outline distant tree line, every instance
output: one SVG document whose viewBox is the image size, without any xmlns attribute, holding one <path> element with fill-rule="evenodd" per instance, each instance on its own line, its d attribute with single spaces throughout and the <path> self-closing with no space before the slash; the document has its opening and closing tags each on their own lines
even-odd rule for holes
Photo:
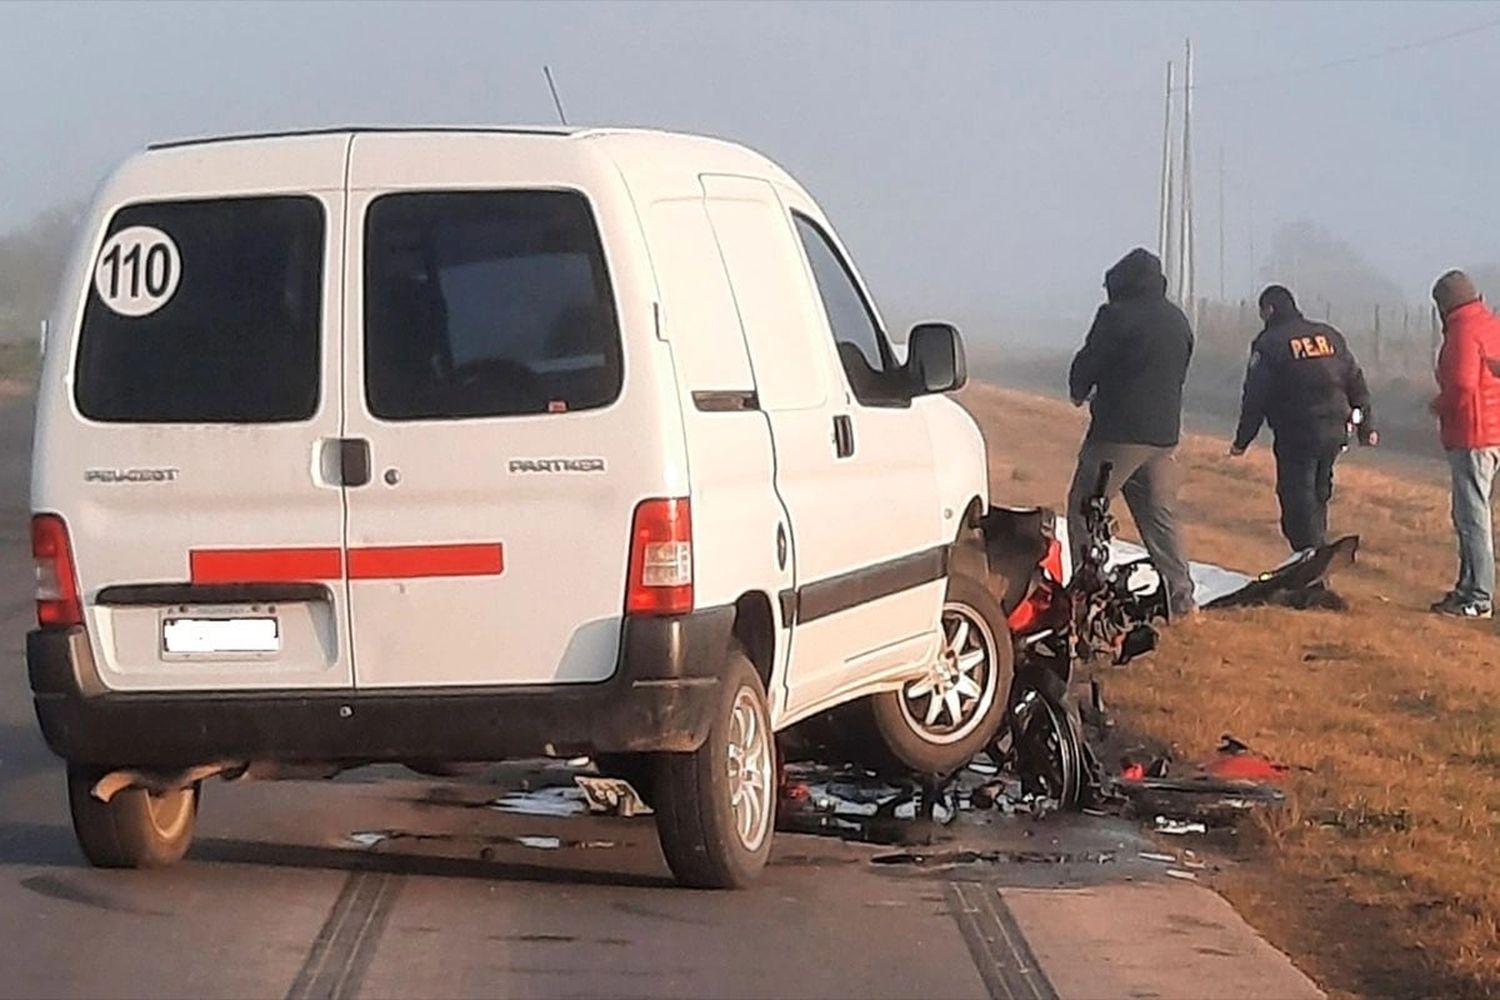
<svg viewBox="0 0 1500 1000">
<path fill-rule="evenodd" d="M 49 208 L 18 228 L 0 235 L 0 342 L 35 340 L 42 321 L 50 311 L 82 209 L 80 204 L 70 203 Z"/>
</svg>

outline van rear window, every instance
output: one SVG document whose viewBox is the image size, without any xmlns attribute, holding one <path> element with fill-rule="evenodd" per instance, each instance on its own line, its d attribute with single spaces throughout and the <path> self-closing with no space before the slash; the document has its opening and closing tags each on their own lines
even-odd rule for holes
<svg viewBox="0 0 1500 1000">
<path fill-rule="evenodd" d="M 126 206 L 114 214 L 93 271 L 78 345 L 76 401 L 84 416 L 98 421 L 144 423 L 255 423 L 300 421 L 313 417 L 320 398 L 320 321 L 323 291 L 324 215 L 321 202 L 306 196 L 147 203 Z"/>
<path fill-rule="evenodd" d="M 587 200 L 581 194 L 558 191 L 469 191 L 389 194 L 374 200 L 367 213 L 365 259 L 365 389 L 371 414 L 389 420 L 449 419 L 568 412 L 606 406 L 618 397 L 622 382 L 621 346 L 616 314 L 598 232 Z"/>
</svg>

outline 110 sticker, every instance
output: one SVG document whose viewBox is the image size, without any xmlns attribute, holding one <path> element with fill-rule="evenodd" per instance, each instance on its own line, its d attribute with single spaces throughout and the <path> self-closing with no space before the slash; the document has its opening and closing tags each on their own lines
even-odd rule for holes
<svg viewBox="0 0 1500 1000">
<path fill-rule="evenodd" d="M 169 302 L 178 286 L 181 275 L 181 259 L 176 243 L 164 232 L 151 226 L 131 226 L 112 235 L 101 249 L 94 273 L 94 286 L 97 294 L 107 307 L 121 316 L 141 317 L 154 313 Z"/>
</svg>

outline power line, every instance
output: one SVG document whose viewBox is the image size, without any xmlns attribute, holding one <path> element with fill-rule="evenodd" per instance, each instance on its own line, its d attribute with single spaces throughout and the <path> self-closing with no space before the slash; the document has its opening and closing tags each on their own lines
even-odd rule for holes
<svg viewBox="0 0 1500 1000">
<path fill-rule="evenodd" d="M 1218 89 L 1336 69 L 1346 66 L 1380 59 L 1442 44 L 1472 35 L 1500 28 L 1500 17 L 1480 23 L 1424 39 L 1389 46 L 1379 50 L 1342 57 L 1319 64 L 1314 64 L 1281 72 L 1272 72 L 1195 85 L 1193 90 Z"/>
</svg>

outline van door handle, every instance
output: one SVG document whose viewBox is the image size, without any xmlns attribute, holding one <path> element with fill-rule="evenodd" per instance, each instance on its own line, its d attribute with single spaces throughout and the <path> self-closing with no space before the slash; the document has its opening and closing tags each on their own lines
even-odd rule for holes
<svg viewBox="0 0 1500 1000">
<path fill-rule="evenodd" d="M 340 484 L 345 487 L 363 487 L 371 481 L 371 450 L 369 441 L 361 438 L 338 438 L 339 454 Z"/>
<path fill-rule="evenodd" d="M 853 427 L 851 419 L 848 415 L 838 415 L 833 418 L 834 434 L 834 441 L 837 458 L 847 458 L 854 454 L 855 447 Z"/>
</svg>

